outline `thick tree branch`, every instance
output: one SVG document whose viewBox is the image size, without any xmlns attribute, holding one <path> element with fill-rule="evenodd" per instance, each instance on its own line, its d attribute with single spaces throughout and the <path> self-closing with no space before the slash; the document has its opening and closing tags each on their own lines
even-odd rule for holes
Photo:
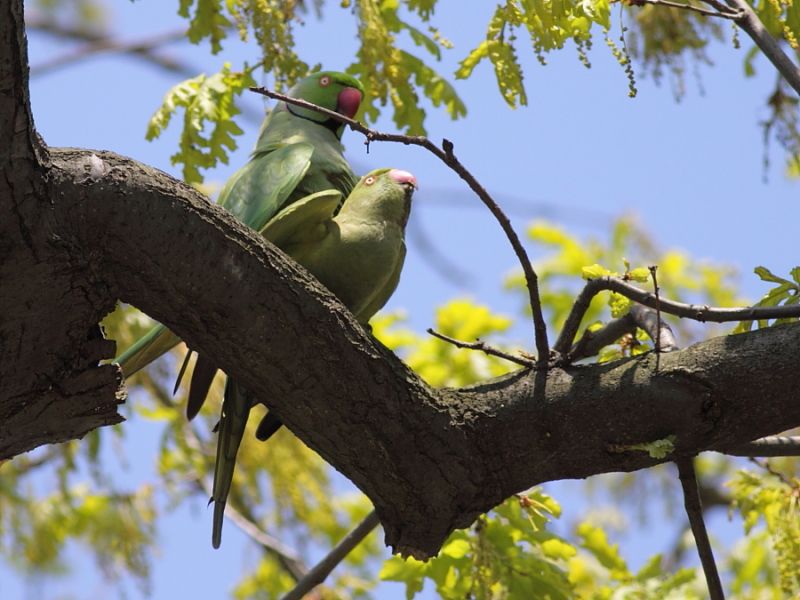
<svg viewBox="0 0 800 600">
<path fill-rule="evenodd" d="M 800 346 L 800 326 L 784 326 L 710 341 L 658 357 L 649 355 L 609 364 L 517 373 L 465 389 L 432 390 L 354 322 L 350 314 L 310 276 L 261 238 L 188 187 L 159 172 L 114 154 L 52 149 L 54 202 L 48 209 L 67 262 L 84 278 L 89 306 L 111 308 L 116 297 L 134 304 L 164 323 L 256 393 L 302 439 L 363 490 L 373 502 L 386 532 L 387 542 L 397 550 L 423 557 L 434 554 L 448 534 L 510 495 L 544 481 L 645 468 L 659 462 L 643 452 L 609 453 L 609 445 L 626 446 L 676 436 L 676 455 L 692 455 L 703 450 L 729 448 L 800 425 L 800 408 L 794 394 L 800 383 L 797 353 L 786 351 Z M 72 341 L 91 329 L 102 313 L 82 310 L 76 305 L 77 316 L 64 323 L 63 314 L 28 313 L 26 336 L 41 330 L 65 330 Z M 32 445 L 16 430 L 6 440 L 5 457 Z M 65 402 L 90 409 L 99 402 L 75 389 Z M 31 364 L 17 361 L 13 383 L 25 381 L 24 372 Z M 85 377 L 104 368 L 85 362 Z M 64 343 L 58 353 L 67 357 L 75 350 Z M 48 442 L 52 432 L 42 432 L 38 443 Z"/>
<path fill-rule="evenodd" d="M 121 298 L 158 319 L 262 399 L 295 434 L 368 494 L 384 527 L 387 543 L 397 551 L 423 558 L 436 553 L 448 534 L 511 495 L 545 481 L 646 468 L 660 462 L 642 451 L 609 452 L 609 446 L 625 447 L 676 436 L 674 459 L 704 451 L 729 448 L 800 425 L 796 391 L 800 385 L 800 325 L 791 325 L 712 340 L 658 357 L 647 355 L 609 364 L 520 372 L 465 388 L 433 390 L 357 324 L 348 311 L 301 267 L 193 189 L 156 170 L 111 153 L 51 148 L 50 161 L 38 148 L 27 103 L 21 1 L 0 4 L 0 121 L 12 142 L 0 152 L 0 278 L 0 458 L 10 457 L 42 444 L 74 438 L 99 425 L 121 420 L 115 409 L 125 393 L 117 365 L 98 365 L 99 360 L 113 355 L 113 344 L 103 339 L 97 323 Z"/>
</svg>

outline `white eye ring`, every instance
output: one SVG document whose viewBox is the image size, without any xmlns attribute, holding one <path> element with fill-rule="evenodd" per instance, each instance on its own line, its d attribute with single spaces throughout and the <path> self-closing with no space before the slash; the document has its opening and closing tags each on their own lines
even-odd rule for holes
<svg viewBox="0 0 800 600">
<path fill-rule="evenodd" d="M 326 76 L 322 76 L 319 80 L 319 83 L 321 87 L 326 87 L 331 83 L 331 79 L 329 76 L 325 75 Z"/>
<path fill-rule="evenodd" d="M 373 176 L 367 176 L 364 181 L 365 185 L 372 185 L 375 181 L 375 177 Z"/>
</svg>

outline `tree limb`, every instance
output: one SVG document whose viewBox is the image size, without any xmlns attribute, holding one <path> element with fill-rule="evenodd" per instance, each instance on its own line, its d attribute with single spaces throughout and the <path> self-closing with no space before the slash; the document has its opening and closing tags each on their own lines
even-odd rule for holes
<svg viewBox="0 0 800 600">
<path fill-rule="evenodd" d="M 800 456 L 800 436 L 769 436 L 754 441 L 731 448 L 725 449 L 723 453 L 733 456 L 760 457 L 769 457 Z"/>
<path fill-rule="evenodd" d="M 322 583 L 338 564 L 368 535 L 381 523 L 374 509 L 351 531 L 318 563 L 310 570 L 305 575 L 290 592 L 283 596 L 282 600 L 302 600 L 313 588 Z"/>
<path fill-rule="evenodd" d="M 545 481 L 646 468 L 663 461 L 640 451 L 609 452 L 609 446 L 631 446 L 675 436 L 675 457 L 734 447 L 800 425 L 799 325 L 789 325 L 710 340 L 657 358 L 651 354 L 607 364 L 520 372 L 460 389 L 433 389 L 359 326 L 350 313 L 307 272 L 258 235 L 191 188 L 154 169 L 112 153 L 50 148 L 50 163 L 37 149 L 27 106 L 25 70 L 15 69 L 0 53 L 0 124 L 14 123 L 12 142 L 0 153 L 0 273 L 3 292 L 0 297 L 0 458 L 13 456 L 36 446 L 77 437 L 100 424 L 120 421 L 115 408 L 125 393 L 117 365 L 98 365 L 100 359 L 113 356 L 113 344 L 103 339 L 97 323 L 121 298 L 153 316 L 261 398 L 293 432 L 371 498 L 393 550 L 425 559 L 435 553 L 452 530 L 469 525 L 477 516 L 513 494 Z M 14 42 L 23 47 L 21 0 L 1 5 L 0 50 L 11 51 Z M 17 48 L 17 68 L 25 62 Z"/>
<path fill-rule="evenodd" d="M 766 29 L 764 25 L 752 8 L 745 0 L 725 0 L 726 4 L 732 8 L 741 12 L 742 16 L 735 21 L 751 38 L 777 70 L 798 94 L 800 94 L 800 69 L 783 50 L 778 42 Z"/>
<path fill-rule="evenodd" d="M 724 594 L 704 522 L 702 506 L 698 489 L 698 484 L 692 458 L 681 458 L 676 461 L 684 497 L 685 507 L 696 543 L 702 566 L 706 579 L 711 600 L 724 600 Z"/>
</svg>

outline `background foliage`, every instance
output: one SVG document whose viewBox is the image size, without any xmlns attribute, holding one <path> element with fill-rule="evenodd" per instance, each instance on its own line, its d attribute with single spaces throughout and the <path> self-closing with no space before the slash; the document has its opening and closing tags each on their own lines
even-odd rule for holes
<svg viewBox="0 0 800 600">
<path fill-rule="evenodd" d="M 754 75 L 756 52 L 727 22 L 702 18 L 689 11 L 661 6 L 627 6 L 602 0 L 511 0 L 498 4 L 486 25 L 486 34 L 468 49 L 454 48 L 446 35 L 455 24 L 437 22 L 437 0 L 358 0 L 335 2 L 288 0 L 181 0 L 177 10 L 186 19 L 188 39 L 222 55 L 236 37 L 258 46 L 257 61 L 224 64 L 216 74 L 193 74 L 166 92 L 147 129 L 148 140 L 177 131 L 177 148 L 171 159 L 187 181 L 200 185 L 207 170 L 228 160 L 245 128 L 240 102 L 247 87 L 266 78 L 281 90 L 320 65 L 308 65 L 295 41 L 297 28 L 334 10 L 348 11 L 354 21 L 359 46 L 347 70 L 363 79 L 368 99 L 361 118 L 373 123 L 385 112 L 400 131 L 425 134 L 426 110 L 442 111 L 454 120 L 464 118 L 471 106 L 457 91 L 455 80 L 471 77 L 481 65 L 490 65 L 500 97 L 511 108 L 529 104 L 524 57 L 531 54 L 543 65 L 555 51 L 574 46 L 579 63 L 591 68 L 590 52 L 597 38 L 614 57 L 627 81 L 620 93 L 637 94 L 637 78 L 666 79 L 677 100 L 685 93 L 687 77 L 711 62 L 706 49 L 715 41 L 744 45 L 743 73 Z M 0 552 L 10 566 L 30 576 L 67 573 L 69 546 L 80 543 L 109 580 L 134 582 L 147 594 L 161 519 L 178 505 L 209 496 L 221 383 L 197 421 L 189 425 L 183 415 L 184 391 L 171 395 L 172 378 L 185 350 L 179 348 L 162 362 L 129 380 L 132 400 L 124 409 L 131 420 L 145 420 L 159 431 L 158 482 L 122 484 L 118 471 L 127 465 L 125 425 L 94 432 L 83 441 L 40 449 L 0 466 Z M 443 598 L 704 598 L 703 575 L 683 561 L 686 535 L 677 531 L 672 556 L 652 555 L 636 570 L 630 568 L 613 541 L 620 528 L 620 513 L 647 519 L 682 519 L 679 505 L 669 501 L 656 510 L 675 478 L 666 467 L 640 474 L 608 476 L 586 484 L 585 494 L 616 496 L 617 512 L 586 512 L 577 523 L 559 527 L 560 503 L 538 488 L 510 499 L 465 530 L 454 533 L 438 558 L 427 563 L 383 557 L 375 534 L 354 551 L 326 584 L 325 594 L 332 597 L 367 596 L 379 579 L 404 582 L 407 598 L 425 588 Z M 347 486 L 312 452 L 284 429 L 269 444 L 245 443 L 240 454 L 230 503 L 243 521 L 279 539 L 308 561 L 339 540 L 370 508 L 367 500 Z M 714 456 L 700 461 L 706 507 L 726 506 L 742 515 L 742 538 L 719 555 L 733 598 L 780 598 L 800 594 L 800 532 L 797 525 L 800 488 L 796 460 L 734 461 Z M 588 266 L 622 273 L 626 268 L 658 264 L 663 294 L 675 299 L 715 305 L 742 304 L 732 268 L 695 259 L 680 250 L 659 248 L 647 231 L 630 218 L 615 220 L 606 239 L 586 239 L 555 223 L 538 221 L 528 226 L 551 328 L 559 328 Z M 507 372 L 513 364 L 455 347 L 414 331 L 402 313 L 384 313 L 373 320 L 373 333 L 434 386 L 464 385 Z M 503 315 L 466 297 L 440 305 L 432 319 L 436 330 L 461 340 L 484 339 L 511 352 L 522 350 L 508 335 L 526 314 Z M 764 100 L 764 161 L 772 140 L 783 150 L 788 176 L 797 175 L 800 153 L 796 99 L 778 78 Z M 284 557 L 257 544 L 256 560 L 249 562 L 232 594 L 238 598 L 277 597 L 294 585 Z M 109 25 L 105 4 L 92 0 L 40 0 L 32 5 L 51 22 L 86 32 L 103 32 Z M 753 5 L 771 33 L 796 50 L 800 24 L 800 5 L 787 0 L 771 0 Z M 130 307 L 122 307 L 104 322 L 109 335 L 123 348 L 148 329 L 151 321 Z M 780 274 L 761 266 L 755 273 L 772 287 L 760 303 L 798 303 L 798 270 Z M 612 296 L 596 298 L 583 326 L 591 326 L 624 309 Z M 648 342 L 641 335 L 604 350 L 601 361 L 648 349 Z M 681 344 L 729 330 L 679 324 Z M 522 277 L 512 273 L 506 280 L 507 293 L 525 305 Z M 455 72 L 442 72 L 440 61 L 444 52 L 462 53 Z"/>
</svg>

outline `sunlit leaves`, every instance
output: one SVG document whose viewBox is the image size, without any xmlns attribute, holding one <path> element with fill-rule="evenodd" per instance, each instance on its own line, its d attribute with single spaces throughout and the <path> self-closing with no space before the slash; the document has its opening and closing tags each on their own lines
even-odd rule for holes
<svg viewBox="0 0 800 600">
<path fill-rule="evenodd" d="M 156 139 L 169 124 L 172 117 L 181 107 L 184 112 L 183 127 L 180 138 L 179 149 L 171 158 L 173 164 L 182 166 L 184 180 L 189 183 L 199 183 L 203 180 L 199 169 L 213 167 L 219 162 L 228 163 L 228 151 L 235 150 L 237 146 L 234 137 L 243 133 L 232 118 L 241 111 L 235 106 L 234 97 L 255 83 L 249 72 L 232 72 L 226 62 L 221 71 L 211 76 L 201 75 L 178 84 L 167 93 L 161 106 L 152 117 L 148 126 L 146 138 L 150 140 Z"/>
<path fill-rule="evenodd" d="M 444 106 L 451 118 L 456 119 L 466 115 L 466 108 L 452 86 L 437 72 L 422 59 L 399 47 L 397 37 L 400 33 L 408 33 L 413 43 L 430 54 L 437 60 L 440 56 L 440 47 L 448 46 L 436 32 L 429 36 L 400 17 L 398 0 L 359 0 L 356 7 L 360 44 L 356 61 L 347 68 L 349 72 L 359 77 L 366 89 L 364 113 L 373 121 L 379 116 L 382 107 L 391 104 L 393 119 L 397 127 L 411 134 L 425 134 L 424 122 L 426 114 L 422 107 L 414 83 L 431 101 L 435 106 Z"/>
<path fill-rule="evenodd" d="M 152 487 L 144 486 L 129 494 L 98 492 L 91 492 L 84 484 L 65 491 L 56 490 L 37 499 L 27 492 L 25 499 L 16 499 L 5 490 L 0 495 L 0 528 L 13 551 L 5 555 L 11 562 L 26 570 L 36 572 L 60 572 L 69 568 L 65 560 L 65 544 L 69 539 L 81 541 L 94 555 L 99 567 L 108 578 L 115 579 L 127 574 L 133 575 L 145 589 L 148 584 L 156 513 Z M 10 476 L 9 469 L 4 469 L 4 478 Z"/>
<path fill-rule="evenodd" d="M 421 336 L 407 330 L 399 329 L 397 316 L 379 317 L 372 320 L 373 333 L 388 346 L 403 355 L 406 363 L 421 377 L 433 386 L 461 386 L 504 374 L 520 367 L 507 361 L 472 350 L 460 349 L 433 336 Z M 449 302 L 437 309 L 433 330 L 460 341 L 471 342 L 485 338 L 508 329 L 513 321 L 507 317 L 493 314 L 487 307 L 462 299 Z"/>
<path fill-rule="evenodd" d="M 785 597 L 796 597 L 800 592 L 800 481 L 795 477 L 782 476 L 778 471 L 759 473 L 741 470 L 729 484 L 734 497 L 734 505 L 742 515 L 747 534 L 763 520 L 772 543 L 777 569 L 780 587 Z"/>
<path fill-rule="evenodd" d="M 541 598 L 562 599 L 573 598 L 572 587 L 567 576 L 567 562 L 575 553 L 574 547 L 568 542 L 547 531 L 546 524 L 560 513 L 558 503 L 537 489 L 516 497 L 512 497 L 490 513 L 480 518 L 470 530 L 460 530 L 452 534 L 437 557 L 427 563 L 393 556 L 384 565 L 379 576 L 384 580 L 403 581 L 406 585 L 406 598 L 412 598 L 422 589 L 426 579 L 432 582 L 440 598 L 447 599 Z"/>
<path fill-rule="evenodd" d="M 180 0 L 178 13 L 189 20 L 189 29 L 187 34 L 190 41 L 197 43 L 206 38 L 210 41 L 212 52 L 216 54 L 222 49 L 221 43 L 227 35 L 227 29 L 231 26 L 231 22 L 223 15 L 222 3 L 218 0 Z"/>
<path fill-rule="evenodd" d="M 612 275 L 622 277 L 646 289 L 652 285 L 648 266 L 657 266 L 658 280 L 662 295 L 669 298 L 718 306 L 727 306 L 743 302 L 736 297 L 731 281 L 733 270 L 703 262 L 690 260 L 686 254 L 678 250 L 661 251 L 655 247 L 646 232 L 630 218 L 622 218 L 613 223 L 608 242 L 592 239 L 582 240 L 569 234 L 559 226 L 542 221 L 535 222 L 527 229 L 528 236 L 537 244 L 550 252 L 538 253 L 540 257 L 534 265 L 539 276 L 541 297 L 551 324 L 557 331 L 561 328 L 579 290 L 582 278 L 593 278 Z M 603 293 L 594 297 L 583 321 L 584 328 L 606 319 L 605 306 L 609 307 L 609 316 L 615 318 L 624 315 L 631 303 L 619 294 Z M 507 284 L 514 290 L 524 290 L 524 281 L 521 275 L 514 275 Z M 687 325 L 679 322 L 675 326 L 679 334 L 688 340 L 692 335 Z M 623 349 L 618 348 L 602 354 L 604 360 L 619 358 Z M 633 352 L 641 352 L 650 346 L 636 347 Z"/>
<path fill-rule="evenodd" d="M 588 66 L 586 51 L 591 45 L 592 25 L 598 25 L 605 30 L 609 28 L 609 4 L 607 0 L 585 0 L 577 2 L 548 0 L 507 0 L 502 4 L 498 5 L 489 23 L 486 36 L 461 62 L 456 74 L 458 78 L 469 78 L 478 64 L 487 58 L 492 65 L 501 95 L 510 106 L 526 105 L 527 101 L 518 36 L 518 30 L 524 30 L 529 38 L 532 52 L 542 64 L 546 64 L 545 53 L 562 48 L 570 40 L 576 44 L 582 61 Z"/>
<path fill-rule="evenodd" d="M 753 306 L 760 307 L 791 306 L 800 304 L 800 266 L 793 268 L 790 273 L 791 280 L 773 274 L 770 270 L 760 265 L 754 270 L 761 280 L 775 285 Z M 754 321 L 742 321 L 733 332 L 737 333 L 751 330 L 753 325 Z M 797 321 L 797 318 L 775 319 L 772 324 L 776 325 L 791 322 Z M 770 325 L 769 320 L 758 320 L 759 329 Z"/>
</svg>

